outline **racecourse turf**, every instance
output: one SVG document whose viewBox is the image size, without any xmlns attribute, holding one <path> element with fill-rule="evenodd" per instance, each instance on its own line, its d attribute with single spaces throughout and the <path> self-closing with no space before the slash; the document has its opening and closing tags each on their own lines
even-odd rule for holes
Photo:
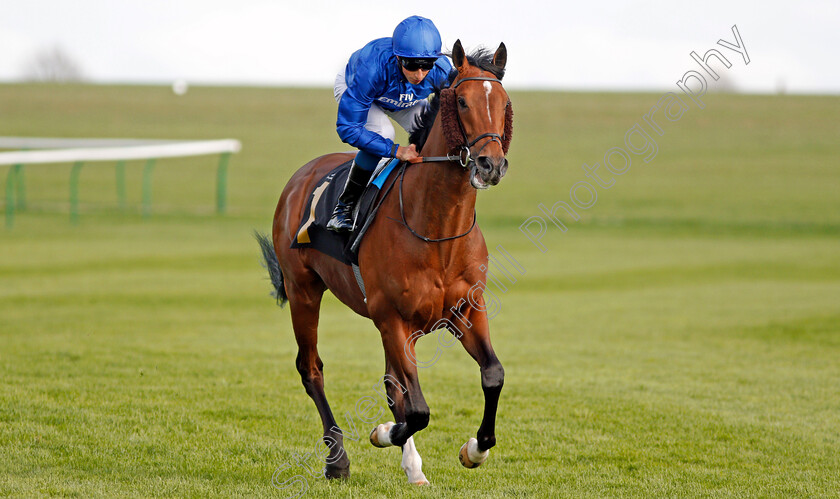
<svg viewBox="0 0 840 499">
<path fill-rule="evenodd" d="M 491 321 L 492 339 L 507 373 L 497 421 L 497 444 L 484 466 L 470 471 L 458 464 L 457 450 L 478 428 L 483 404 L 478 367 L 458 345 L 446 349 L 419 375 L 431 410 L 431 424 L 415 438 L 431 488 L 407 485 L 397 449 L 373 449 L 366 437 L 374 424 L 362 421 L 354 408 L 361 398 L 374 396 L 385 365 L 377 330 L 329 296 L 323 304 L 319 345 L 330 403 L 345 430 L 352 475 L 346 482 L 317 479 L 320 421 L 294 367 L 296 351 L 288 310 L 275 307 L 251 230 L 267 231 L 281 188 L 296 168 L 319 154 L 348 149 L 334 136 L 334 103 L 329 89 L 194 88 L 179 98 L 166 87 L 0 85 L 0 135 L 203 139 L 238 138 L 244 147 L 230 162 L 228 214 L 214 215 L 215 157 L 158 161 L 155 171 L 153 216 L 140 216 L 142 162 L 128 163 L 128 207 L 116 204 L 113 164 L 88 164 L 81 170 L 81 220 L 71 225 L 67 213 L 69 165 L 35 165 L 25 168 L 26 207 L 0 235 L 0 496 L 288 497 L 305 488 L 304 497 L 832 497 L 840 494 L 840 126 L 840 97 L 707 94 L 705 110 L 692 105 L 678 121 L 663 120 L 657 155 L 647 164 L 636 154 L 623 176 L 605 175 L 603 157 L 636 122 L 652 133 L 642 119 L 661 94 L 511 92 L 516 117 L 509 172 L 500 185 L 479 194 L 478 218 L 490 249 L 501 245 L 524 269 L 504 292 L 491 284 L 501 310 Z M 519 229 L 522 223 L 569 196 L 570 189 L 585 178 L 582 163 L 603 165 L 599 172 L 615 181 L 576 221 L 561 213 L 567 232 L 548 222 L 541 250 Z M 420 359 L 434 359 L 437 334 L 420 341 Z"/>
</svg>

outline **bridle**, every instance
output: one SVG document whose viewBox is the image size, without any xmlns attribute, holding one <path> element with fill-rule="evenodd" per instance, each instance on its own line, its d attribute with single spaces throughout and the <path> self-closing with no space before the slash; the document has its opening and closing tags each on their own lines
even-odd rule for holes
<svg viewBox="0 0 840 499">
<path fill-rule="evenodd" d="M 482 140 L 488 138 L 490 139 L 479 150 L 475 156 L 478 157 L 483 149 L 492 142 L 498 142 L 500 146 L 504 147 L 502 136 L 496 133 L 483 133 L 470 141 L 459 114 L 456 112 L 456 118 L 464 142 L 458 148 L 458 155 L 453 155 L 430 157 L 419 157 L 409 161 L 411 163 L 440 162 L 444 161 L 457 162 L 462 168 L 471 170 L 471 176 L 475 175 L 475 170 L 477 166 L 471 152 L 472 147 Z M 454 92 L 456 88 L 466 81 L 487 81 L 502 84 L 500 79 L 492 77 L 467 77 L 457 81 L 453 86 L 448 89 Z"/>
<path fill-rule="evenodd" d="M 481 134 L 470 141 L 459 114 L 455 112 L 456 117 L 463 140 L 462 144 L 458 148 L 458 155 L 423 157 L 418 157 L 402 165 L 399 175 L 399 199 L 402 222 L 414 236 L 426 242 L 442 242 L 457 239 L 468 235 L 473 229 L 477 222 L 477 215 L 475 211 L 473 221 L 469 229 L 460 235 L 442 238 L 429 238 L 419 234 L 408 224 L 405 214 L 403 196 L 403 181 L 406 168 L 408 163 L 412 164 L 434 162 L 457 162 L 462 168 L 470 170 L 470 179 L 476 175 L 477 164 L 471 153 L 472 147 L 482 140 L 490 139 L 481 146 L 476 155 L 477 158 L 487 145 L 495 141 L 504 149 L 503 138 L 500 134 L 490 132 Z M 457 81 L 449 90 L 453 92 L 465 81 L 484 81 L 495 82 L 501 85 L 501 81 L 497 78 L 491 77 L 467 77 Z"/>
</svg>

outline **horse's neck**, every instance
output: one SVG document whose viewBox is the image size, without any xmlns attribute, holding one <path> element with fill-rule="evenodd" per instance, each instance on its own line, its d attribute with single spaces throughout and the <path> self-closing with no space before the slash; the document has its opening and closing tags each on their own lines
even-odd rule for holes
<svg viewBox="0 0 840 499">
<path fill-rule="evenodd" d="M 405 180 L 404 195 L 406 202 L 406 217 L 413 229 L 427 237 L 438 238 L 454 236 L 463 233 L 469 229 L 474 219 L 476 196 L 476 190 L 470 185 L 469 172 L 456 163 L 423 163 L 413 166 L 409 170 L 412 174 Z M 422 151 L 422 155 L 427 157 L 438 156 L 446 156 L 448 152 L 439 119 L 434 124 Z"/>
</svg>

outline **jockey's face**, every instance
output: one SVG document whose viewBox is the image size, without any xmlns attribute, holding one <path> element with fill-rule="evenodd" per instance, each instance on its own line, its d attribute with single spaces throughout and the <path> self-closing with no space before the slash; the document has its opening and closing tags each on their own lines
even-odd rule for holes
<svg viewBox="0 0 840 499">
<path fill-rule="evenodd" d="M 428 70 L 418 69 L 415 71 L 409 71 L 403 67 L 401 68 L 403 73 L 406 78 L 411 84 L 416 85 L 422 82 L 428 74 L 429 72 Z"/>
<path fill-rule="evenodd" d="M 414 85 L 421 83 L 435 64 L 437 58 L 407 58 L 399 57 L 398 60 L 402 71 L 407 80 Z"/>
</svg>

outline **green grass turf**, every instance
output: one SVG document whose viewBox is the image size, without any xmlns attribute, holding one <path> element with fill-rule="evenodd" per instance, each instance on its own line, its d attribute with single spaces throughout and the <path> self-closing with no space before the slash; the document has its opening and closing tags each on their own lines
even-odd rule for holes
<svg viewBox="0 0 840 499">
<path fill-rule="evenodd" d="M 637 159 L 577 222 L 566 219 L 568 233 L 549 226 L 541 253 L 517 228 L 543 204 L 569 199 L 569 188 L 584 178 L 581 163 L 596 164 L 657 101 L 659 94 L 511 93 L 517 118 L 509 174 L 499 186 L 479 195 L 479 221 L 491 248 L 501 244 L 527 271 L 498 295 L 501 313 L 491 321 L 492 337 L 507 374 L 497 424 L 498 443 L 481 469 L 462 469 L 456 451 L 478 428 L 483 404 L 477 366 L 457 344 L 420 374 L 433 419 L 415 439 L 432 487 L 418 490 L 406 484 L 397 449 L 375 449 L 366 441 L 371 425 L 355 416 L 355 401 L 374 394 L 385 361 L 376 330 L 330 297 L 324 301 L 320 332 L 328 398 L 343 425 L 349 412 L 361 438 L 346 441 L 352 476 L 344 484 L 308 477 L 306 497 L 683 497 L 836 497 L 840 491 L 840 149 L 840 97 L 707 95 L 707 109 L 692 108 L 677 122 L 664 124 L 657 157 L 647 165 Z M 285 497 L 271 482 L 276 469 L 279 482 L 307 472 L 295 459 L 317 449 L 321 424 L 293 366 L 296 353 L 288 312 L 273 304 L 251 229 L 267 230 L 281 186 L 297 167 L 321 153 L 346 149 L 334 135 L 334 103 L 328 89 L 193 88 L 180 99 L 163 87 L 0 85 L 0 135 L 211 139 L 227 137 L 242 139 L 243 151 L 231 159 L 229 215 L 214 216 L 214 158 L 161 160 L 155 170 L 154 216 L 145 220 L 139 215 L 141 162 L 128 164 L 129 208 L 123 214 L 115 203 L 113 165 L 89 164 L 82 171 L 82 215 L 78 226 L 68 223 L 68 165 L 27 166 L 28 208 L 0 238 L 0 496 Z M 435 335 L 420 342 L 420 359 L 434 357 Z M 302 465 L 320 467 L 311 455 Z"/>
</svg>

